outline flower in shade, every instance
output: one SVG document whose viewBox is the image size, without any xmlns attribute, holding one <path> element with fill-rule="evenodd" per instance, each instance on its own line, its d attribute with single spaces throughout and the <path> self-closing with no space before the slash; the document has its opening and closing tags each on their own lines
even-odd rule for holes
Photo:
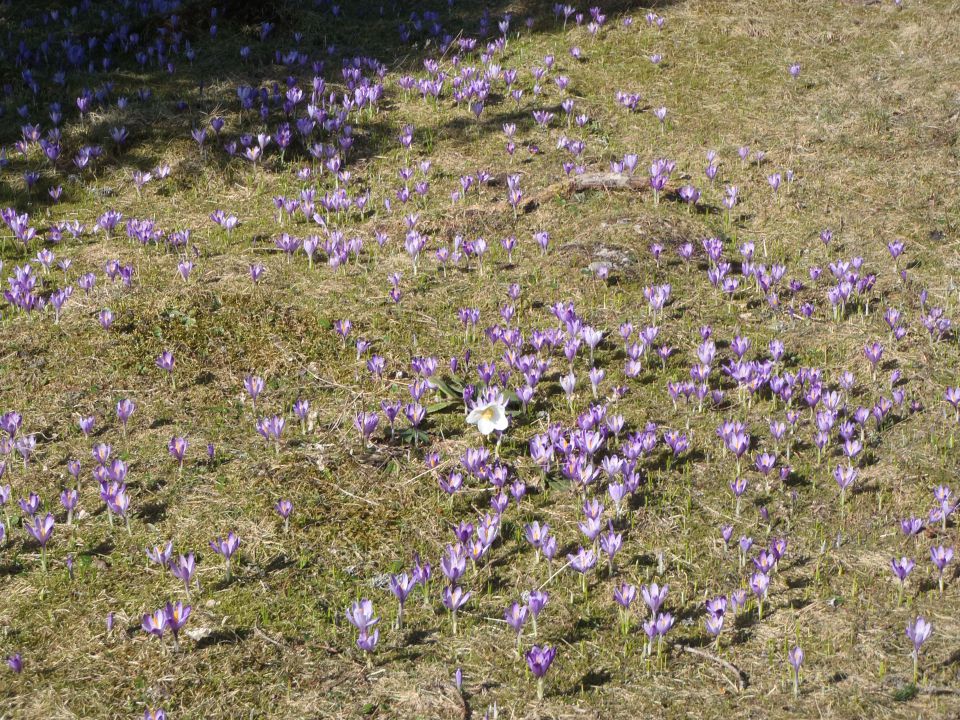
<svg viewBox="0 0 960 720">
<path fill-rule="evenodd" d="M 18 652 L 9 656 L 6 661 L 8 666 L 14 673 L 18 674 L 22 672 L 23 668 L 23 662 L 22 657 Z"/>
</svg>

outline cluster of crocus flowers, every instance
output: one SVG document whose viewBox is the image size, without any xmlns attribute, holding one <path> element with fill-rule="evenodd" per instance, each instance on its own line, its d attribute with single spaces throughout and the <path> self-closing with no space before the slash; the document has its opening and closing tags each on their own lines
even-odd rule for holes
<svg viewBox="0 0 960 720">
<path fill-rule="evenodd" d="M 647 637 L 647 641 L 644 652 L 648 657 L 652 653 L 654 641 L 656 641 L 658 654 L 662 651 L 663 639 L 674 624 L 676 618 L 670 613 L 659 612 L 669 592 L 669 586 L 659 586 L 656 582 L 641 587 L 641 595 L 650 612 L 650 616 L 642 625 L 643 630 Z"/>
<path fill-rule="evenodd" d="M 379 640 L 379 628 L 374 627 L 379 621 L 379 617 L 374 616 L 372 601 L 365 599 L 361 599 L 350 606 L 346 611 L 347 620 L 356 628 L 358 634 L 356 644 L 361 650 L 369 654 L 373 652 Z"/>
<path fill-rule="evenodd" d="M 192 607 L 179 601 L 175 603 L 168 602 L 166 606 L 151 613 L 144 614 L 142 618 L 142 628 L 147 633 L 161 639 L 168 630 L 173 638 L 174 651 L 179 651 L 179 633 L 186 623 L 192 612 Z"/>
</svg>

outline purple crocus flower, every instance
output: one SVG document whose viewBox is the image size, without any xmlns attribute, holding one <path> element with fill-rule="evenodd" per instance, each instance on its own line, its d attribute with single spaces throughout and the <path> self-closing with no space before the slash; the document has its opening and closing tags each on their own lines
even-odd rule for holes
<svg viewBox="0 0 960 720">
<path fill-rule="evenodd" d="M 622 534 L 614 532 L 612 521 L 608 521 L 608 532 L 600 536 L 600 545 L 602 550 L 608 557 L 608 567 L 611 578 L 615 574 L 614 557 L 622 546 L 623 539 Z"/>
<path fill-rule="evenodd" d="M 175 436 L 170 439 L 168 446 L 168 450 L 170 454 L 178 463 L 179 471 L 182 472 L 185 456 L 189 446 L 189 442 L 185 437 Z"/>
<path fill-rule="evenodd" d="M 661 587 L 656 583 L 652 583 L 649 585 L 641 585 L 641 594 L 644 601 L 650 610 L 652 616 L 656 616 L 665 601 L 669 591 L 669 585 L 665 585 Z"/>
<path fill-rule="evenodd" d="M 169 601 L 163 611 L 166 618 L 166 625 L 173 635 L 175 652 L 179 650 L 179 631 L 186 623 L 191 613 L 192 609 L 189 605 L 185 606 L 180 600 L 172 605 Z"/>
<path fill-rule="evenodd" d="M 280 499 L 274 507 L 276 511 L 284 521 L 284 531 L 285 533 L 289 532 L 289 518 L 293 510 L 293 505 L 291 501 L 287 499 Z"/>
<path fill-rule="evenodd" d="M 89 437 L 94 427 L 96 420 L 94 416 L 89 416 L 87 417 L 80 417 L 78 420 L 78 426 L 85 437 Z"/>
<path fill-rule="evenodd" d="M 379 415 L 375 412 L 366 412 L 362 411 L 356 415 L 354 422 L 354 426 L 359 433 L 364 444 L 368 443 L 371 436 L 375 430 L 379 422 Z"/>
<path fill-rule="evenodd" d="M 906 627 L 906 634 L 912 643 L 913 647 L 912 655 L 914 667 L 914 683 L 917 682 L 919 675 L 919 658 L 922 646 L 930 636 L 933 628 L 931 623 L 927 622 L 922 616 L 918 616 L 912 623 L 908 623 Z"/>
<path fill-rule="evenodd" d="M 462 544 L 458 543 L 455 545 L 447 545 L 446 555 L 441 558 L 440 566 L 441 570 L 451 583 L 455 583 L 466 571 L 466 553 Z"/>
<path fill-rule="evenodd" d="M 32 491 L 27 498 L 21 498 L 18 503 L 24 515 L 31 518 L 38 512 L 41 502 L 39 495 Z"/>
<path fill-rule="evenodd" d="M 939 582 L 939 592 L 942 597 L 944 582 L 944 572 L 947 565 L 953 559 L 954 551 L 952 547 L 945 547 L 941 545 L 936 547 L 931 547 L 930 552 L 931 561 L 938 570 Z"/>
<path fill-rule="evenodd" d="M 627 583 L 623 583 L 615 588 L 613 593 L 614 599 L 622 608 L 629 609 L 636 597 L 636 586 Z"/>
<path fill-rule="evenodd" d="M 840 489 L 841 495 L 841 509 L 844 507 L 846 490 L 856 481 L 858 474 L 857 468 L 847 465 L 837 465 L 834 471 L 834 477 Z"/>
<path fill-rule="evenodd" d="M 158 367 L 168 373 L 168 374 L 175 389 L 175 380 L 173 374 L 175 359 L 173 353 L 164 350 L 157 358 L 155 362 Z"/>
<path fill-rule="evenodd" d="M 468 601 L 472 594 L 469 590 L 465 592 L 460 586 L 452 585 L 444 588 L 442 595 L 442 600 L 443 604 L 451 613 L 453 634 L 457 635 L 457 611 Z"/>
<path fill-rule="evenodd" d="M 402 628 L 402 616 L 404 605 L 409 595 L 416 586 L 416 579 L 406 573 L 402 573 L 398 575 L 391 575 L 389 582 L 390 590 L 398 600 L 399 607 L 396 624 L 397 629 Z"/>
<path fill-rule="evenodd" d="M 244 386 L 252 401 L 254 412 L 256 412 L 256 403 L 257 399 L 263 390 L 265 385 L 263 378 L 251 374 L 244 377 Z"/>
<path fill-rule="evenodd" d="M 800 669 L 804 659 L 804 651 L 798 646 L 794 646 L 788 653 L 788 661 L 793 669 L 793 679 L 794 695 L 796 698 L 799 694 L 799 689 Z"/>
<path fill-rule="evenodd" d="M 769 575 L 764 572 L 758 570 L 752 574 L 749 583 L 751 591 L 756 595 L 758 604 L 758 617 L 762 620 L 763 601 L 766 597 L 769 586 Z"/>
<path fill-rule="evenodd" d="M 924 524 L 922 519 L 910 516 L 912 517 L 900 520 L 900 528 L 904 535 L 909 537 L 918 535 L 922 531 Z"/>
<path fill-rule="evenodd" d="M 148 559 L 164 568 L 169 567 L 173 552 L 173 544 L 171 539 L 165 546 L 158 545 L 151 548 L 145 550 Z"/>
<path fill-rule="evenodd" d="M 369 654 L 373 652 L 379 640 L 379 629 L 375 628 L 372 633 L 366 632 L 359 633 L 356 643 L 359 649 Z"/>
<path fill-rule="evenodd" d="M 60 497 L 61 504 L 67 512 L 67 524 L 68 526 L 72 524 L 73 512 L 78 503 L 79 497 L 78 493 L 76 489 L 66 489 L 61 492 Z"/>
<path fill-rule="evenodd" d="M 884 351 L 883 346 L 877 342 L 868 343 L 864 348 L 864 355 L 871 365 L 874 380 L 876 380 L 877 374 L 877 366 L 881 359 Z"/>
<path fill-rule="evenodd" d="M 548 646 L 542 646 L 534 645 L 526 654 L 526 658 L 527 664 L 531 672 L 537 680 L 537 694 L 538 700 L 542 701 L 544 693 L 544 679 L 543 679 L 555 658 L 556 652 L 555 648 Z"/>
<path fill-rule="evenodd" d="M 109 330 L 113 323 L 114 319 L 114 313 L 108 309 L 103 309 L 98 315 L 98 322 L 104 330 Z"/>
<path fill-rule="evenodd" d="M 307 420 L 310 409 L 310 401 L 303 399 L 297 399 L 293 405 L 293 412 L 300 422 L 301 426 L 301 432 L 306 433 L 307 429 Z"/>
<path fill-rule="evenodd" d="M 614 599 L 617 604 L 621 622 L 621 630 L 625 637 L 629 632 L 629 611 L 631 606 L 635 600 L 637 595 L 637 591 L 634 585 L 627 583 L 624 583 L 614 588 L 613 595 Z"/>
<path fill-rule="evenodd" d="M 536 589 L 529 592 L 527 602 L 530 613 L 533 636 L 537 637 L 537 618 L 549 601 L 549 596 L 546 592 Z"/>
<path fill-rule="evenodd" d="M 647 636 L 647 642 L 645 650 L 645 655 L 650 655 L 652 651 L 653 639 L 657 638 L 658 654 L 662 647 L 663 638 L 672 627 L 676 619 L 669 613 L 659 613 L 649 619 L 643 623 L 643 627 L 644 631 Z"/>
<path fill-rule="evenodd" d="M 194 553 L 189 553 L 187 556 L 181 555 L 175 563 L 171 562 L 169 566 L 172 574 L 184 583 L 185 590 L 189 597 L 190 584 L 196 572 L 196 563 Z"/>
<path fill-rule="evenodd" d="M 581 546 L 575 554 L 572 553 L 567 555 L 570 566 L 581 575 L 582 586 L 585 594 L 587 584 L 586 573 L 596 565 L 596 555 L 592 549 L 586 548 Z"/>
<path fill-rule="evenodd" d="M 515 602 L 507 608 L 504 615 L 505 620 L 517 635 L 517 655 L 519 656 L 523 627 L 527 619 L 529 611 L 527 606 Z"/>
<path fill-rule="evenodd" d="M 117 404 L 116 410 L 117 416 L 122 425 L 124 437 L 126 435 L 127 425 L 129 420 L 136 410 L 136 405 L 131 399 L 122 399 Z"/>
<path fill-rule="evenodd" d="M 20 674 L 23 669 L 23 662 L 21 654 L 16 653 L 9 656 L 6 661 L 9 668 L 16 674 Z"/>
<path fill-rule="evenodd" d="M 711 612 L 709 607 L 705 617 L 705 626 L 707 633 L 715 639 L 717 646 L 719 646 L 721 632 L 725 621 L 725 617 L 724 613 L 719 613 Z"/>
<path fill-rule="evenodd" d="M 657 615 L 655 623 L 658 637 L 662 639 L 672 627 L 675 621 L 675 619 L 671 613 L 662 613 Z"/>
<path fill-rule="evenodd" d="M 231 559 L 238 549 L 240 542 L 239 538 L 231 530 L 225 539 L 217 538 L 210 542 L 210 546 L 215 552 L 223 557 L 225 561 L 226 573 L 226 582 L 229 583 L 231 578 Z"/>
<path fill-rule="evenodd" d="M 264 417 L 258 418 L 255 424 L 256 430 L 265 440 L 274 442 L 275 455 L 279 456 L 280 448 L 280 441 L 285 425 L 285 419 L 280 416 L 276 415 L 271 417 Z"/>
<path fill-rule="evenodd" d="M 379 622 L 379 618 L 375 616 L 372 603 L 369 599 L 362 599 L 355 602 L 346 611 L 346 616 L 348 620 L 358 631 L 362 635 L 367 634 L 371 628 Z"/>
<path fill-rule="evenodd" d="M 46 569 L 46 547 L 52 536 L 55 520 L 52 514 L 48 513 L 42 518 L 35 516 L 32 518 L 32 522 L 26 525 L 27 530 L 41 546 L 41 558 L 42 568 L 45 573 Z"/>
<path fill-rule="evenodd" d="M 165 608 L 157 609 L 153 614 L 147 613 L 142 616 L 142 627 L 144 631 L 161 639 L 168 626 L 168 617 Z"/>
</svg>

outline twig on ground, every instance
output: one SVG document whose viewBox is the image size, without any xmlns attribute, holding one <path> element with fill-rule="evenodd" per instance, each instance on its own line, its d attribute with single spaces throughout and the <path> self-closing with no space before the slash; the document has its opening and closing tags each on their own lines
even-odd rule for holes
<svg viewBox="0 0 960 720">
<path fill-rule="evenodd" d="M 736 690 L 742 692 L 746 687 L 748 683 L 747 677 L 745 673 L 731 663 L 713 654 L 701 649 L 686 645 L 681 645 L 680 648 L 686 652 L 709 660 L 720 665 L 731 672 L 737 680 L 734 684 Z"/>
</svg>

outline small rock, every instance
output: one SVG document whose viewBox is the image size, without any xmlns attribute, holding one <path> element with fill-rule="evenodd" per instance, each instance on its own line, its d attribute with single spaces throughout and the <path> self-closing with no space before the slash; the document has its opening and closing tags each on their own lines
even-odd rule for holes
<svg viewBox="0 0 960 720">
<path fill-rule="evenodd" d="M 202 627 L 192 628 L 185 630 L 187 637 L 194 641 L 200 641 L 211 635 L 212 631 L 210 628 Z"/>
</svg>

